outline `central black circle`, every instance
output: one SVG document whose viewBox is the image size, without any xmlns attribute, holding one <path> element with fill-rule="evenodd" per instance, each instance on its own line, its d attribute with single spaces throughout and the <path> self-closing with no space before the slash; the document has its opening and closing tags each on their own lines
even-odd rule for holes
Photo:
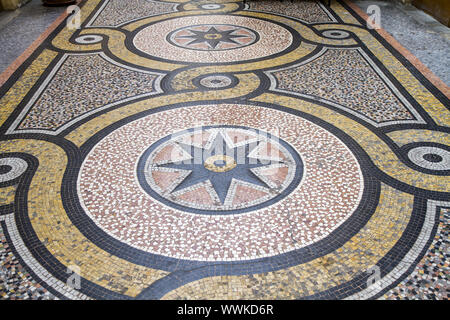
<svg viewBox="0 0 450 320">
<path fill-rule="evenodd" d="M 427 161 L 435 163 L 441 162 L 443 159 L 440 155 L 432 153 L 428 153 L 428 154 L 423 155 L 423 159 L 425 159 Z"/>
<path fill-rule="evenodd" d="M 5 174 L 11 171 L 12 169 L 12 167 L 8 165 L 0 165 L 0 174 Z"/>
</svg>

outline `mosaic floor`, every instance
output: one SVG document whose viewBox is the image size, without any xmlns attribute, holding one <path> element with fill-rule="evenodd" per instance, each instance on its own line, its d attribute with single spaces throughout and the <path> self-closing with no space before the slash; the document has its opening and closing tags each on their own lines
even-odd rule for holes
<svg viewBox="0 0 450 320">
<path fill-rule="evenodd" d="M 185 0 L 162 1 L 140 0 L 90 0 L 79 3 L 79 19 L 81 29 L 67 28 L 63 16 L 22 62 L 0 90 L 0 299 L 449 299 L 450 139 L 449 89 L 382 31 L 372 30 L 350 2 L 283 1 Z"/>
</svg>

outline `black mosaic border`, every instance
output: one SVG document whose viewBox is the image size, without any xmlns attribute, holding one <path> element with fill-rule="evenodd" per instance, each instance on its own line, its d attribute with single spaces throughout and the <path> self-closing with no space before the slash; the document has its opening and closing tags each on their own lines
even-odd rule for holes
<svg viewBox="0 0 450 320">
<path fill-rule="evenodd" d="M 387 41 L 375 31 L 371 31 L 374 36 L 397 58 L 401 61 L 428 90 L 445 105 L 449 108 L 449 100 L 424 77 L 421 73 L 417 71 L 411 63 L 387 43 Z M 20 76 L 23 72 L 42 51 L 44 48 L 49 47 L 54 50 L 60 52 L 64 52 L 60 50 L 52 47 L 50 41 L 65 25 L 65 20 L 59 27 L 54 30 L 51 34 L 38 49 L 34 51 L 32 55 L 17 69 L 0 90 L 0 95 L 1 97 Z M 391 185 L 410 193 L 416 194 L 416 197 L 423 196 L 435 199 L 448 200 L 448 195 L 440 193 L 432 192 L 426 190 L 422 190 L 403 184 L 399 184 L 399 182 L 379 172 L 374 172 L 372 163 L 367 166 L 375 177 L 382 178 L 380 179 L 384 182 L 388 181 L 388 185 Z M 46 248 L 38 248 L 41 244 L 35 241 L 32 236 L 25 238 L 27 245 L 32 247 L 32 249 L 39 258 L 41 263 L 47 261 L 51 264 L 49 271 L 55 271 L 55 274 L 59 274 L 59 279 L 64 281 L 64 277 L 60 275 L 61 266 L 53 261 L 54 257 L 45 252 Z M 21 185 L 15 198 L 20 198 L 20 203 L 14 204 L 17 216 L 24 224 L 20 223 L 18 227 L 22 226 L 21 234 L 34 233 L 30 225 L 26 226 L 26 201 L 27 187 L 22 188 L 22 185 Z M 64 148 L 69 155 L 72 153 L 77 154 L 77 158 L 81 156 L 74 146 L 67 143 L 64 139 L 59 137 L 51 138 L 43 134 L 33 135 L 21 134 L 19 135 L 14 135 L 2 136 L 1 140 L 16 138 L 27 139 L 40 139 L 53 142 L 60 146 L 64 144 Z M 127 298 L 129 297 L 117 296 L 113 292 L 106 291 L 97 285 L 89 283 L 83 278 L 82 285 L 85 293 L 94 297 L 103 298 L 108 297 Z M 363 124 L 367 126 L 381 138 L 398 154 L 400 154 L 400 148 L 394 145 L 390 139 L 386 138 L 384 134 L 394 128 L 384 128 L 380 130 L 376 130 L 365 123 Z M 437 126 L 431 121 L 426 125 L 399 125 L 395 127 L 395 131 L 401 128 L 425 128 L 440 131 L 448 132 L 448 128 Z M 17 114 L 23 107 L 23 102 L 28 100 L 29 98 L 34 92 L 31 90 L 22 102 L 22 106 L 20 106 L 11 114 L 9 118 L 2 127 L 1 133 L 4 133 L 4 129 L 8 127 Z M 346 4 L 339 1 L 353 16 L 363 23 L 365 23 L 363 19 L 360 17 L 350 8 Z M 97 113 L 92 117 L 90 117 L 78 123 L 67 130 L 68 131 L 93 118 L 98 116 L 103 113 Z M 31 181 L 32 175 L 28 171 L 23 176 L 29 180 L 27 184 Z M 197 271 L 199 276 L 203 277 L 207 274 L 204 269 L 203 271 Z M 44 72 L 39 81 L 43 82 L 46 76 Z M 153 290 L 153 295 L 161 294 L 161 291 Z M 223 103 L 229 102 L 230 100 L 226 99 L 219 101 Z M 56 64 L 59 58 L 56 58 L 52 63 L 52 65 Z M 417 221 L 412 224 L 417 228 Z M 361 122 L 361 120 L 354 118 L 355 121 Z M 425 198 L 420 197 L 421 201 L 425 201 Z M 159 284 L 155 283 L 154 287 L 156 288 Z M 361 156 L 366 157 L 363 151 Z M 94 14 L 98 9 L 98 8 L 91 13 Z M 261 85 L 258 91 L 262 91 Z M 421 112 L 418 110 L 421 114 L 426 114 L 425 112 Z M 427 246 L 424 250 L 423 254 L 426 252 Z M 322 297 L 327 296 L 324 294 L 319 296 Z M 129 117 L 125 122 L 131 120 Z M 103 3 L 102 1 L 99 5 L 100 7 Z M 307 115 L 302 115 L 306 118 L 307 118 Z M 146 296 L 144 293 L 141 297 Z M 90 21 L 89 17 L 86 21 Z M 76 33 L 73 37 L 77 37 Z M 245 102 L 245 104 L 249 104 L 249 102 Z M 4 226 L 4 222 L 2 222 L 2 226 Z M 409 224 L 407 228 L 411 228 Z M 46 71 L 52 68 L 49 67 Z M 257 93 L 252 94 L 257 96 Z M 199 105 L 199 102 L 194 103 Z M 432 239 L 428 241 L 431 243 Z M 34 87 L 37 88 L 38 84 Z M 411 268 L 413 269 L 414 263 Z M 413 270 L 409 270 L 408 273 Z M 48 265 L 47 263 L 43 265 Z M 63 274 L 67 276 L 64 272 Z"/>
</svg>

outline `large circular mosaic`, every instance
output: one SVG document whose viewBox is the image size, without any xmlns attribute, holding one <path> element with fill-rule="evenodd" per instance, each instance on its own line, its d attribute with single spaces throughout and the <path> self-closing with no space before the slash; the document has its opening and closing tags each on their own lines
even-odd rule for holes
<svg viewBox="0 0 450 320">
<path fill-rule="evenodd" d="M 247 105 L 202 105 L 175 109 L 154 113 L 120 127 L 99 141 L 86 157 L 79 174 L 78 191 L 83 208 L 97 226 L 118 240 L 145 251 L 175 258 L 205 261 L 246 260 L 276 255 L 312 244 L 329 235 L 352 215 L 358 206 L 363 192 L 363 179 L 358 162 L 342 141 L 328 131 L 298 116 L 270 108 Z M 195 152 L 204 154 L 198 164 L 190 163 Z M 197 119 L 207 119 L 200 130 L 188 129 L 200 127 Z M 209 152 L 218 143 L 224 152 Z M 257 205 L 257 209 L 246 212 L 237 211 Z M 231 150 L 242 153 L 241 157 L 232 156 Z M 226 210 L 235 210 L 240 214 L 226 214 Z M 249 163 L 252 157 L 256 160 L 253 168 Z"/>
<path fill-rule="evenodd" d="M 293 39 L 292 33 L 287 29 L 277 24 L 260 19 L 227 15 L 209 15 L 205 16 L 183 17 L 164 21 L 149 25 L 138 32 L 133 39 L 133 43 L 136 48 L 146 54 L 168 60 L 204 63 L 227 62 L 235 62 L 262 58 L 282 52 L 291 46 Z M 197 50 L 194 55 L 192 50 Z"/>
<path fill-rule="evenodd" d="M 138 166 L 138 175 L 143 173 L 144 179 L 140 179 L 143 186 L 153 196 L 163 202 L 181 210 L 189 210 L 194 212 L 219 213 L 234 213 L 243 209 L 257 209 L 256 205 L 273 203 L 287 195 L 300 181 L 303 165 L 295 150 L 277 137 L 254 129 L 220 126 L 205 128 L 198 128 L 171 135 L 152 145 L 144 154 Z"/>
</svg>

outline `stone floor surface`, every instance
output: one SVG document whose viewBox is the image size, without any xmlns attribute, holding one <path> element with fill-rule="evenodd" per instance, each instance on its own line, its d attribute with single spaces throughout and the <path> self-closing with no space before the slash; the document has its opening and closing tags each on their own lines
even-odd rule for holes
<svg viewBox="0 0 450 320">
<path fill-rule="evenodd" d="M 14 32 L 27 35 L 17 41 L 17 46 L 0 49 L 5 64 L 0 91 L 0 299 L 448 299 L 449 268 L 450 160 L 450 116 L 447 31 L 409 9 L 381 2 L 331 1 L 330 7 L 319 1 L 159 0 L 91 0 L 79 2 L 80 16 L 56 17 L 65 10 L 42 8 L 33 1 L 16 13 L 1 13 L 0 38 L 11 44 Z M 382 9 L 381 23 L 400 43 L 383 30 L 368 28 L 365 13 L 368 4 L 378 4 Z M 41 17 L 32 20 L 35 32 L 55 21 L 42 37 L 27 32 L 20 19 L 26 19 L 34 7 Z M 34 42 L 10 67 L 5 67 Z M 405 42 L 418 59 L 400 45 Z M 80 28 L 69 28 L 78 21 Z"/>
</svg>

